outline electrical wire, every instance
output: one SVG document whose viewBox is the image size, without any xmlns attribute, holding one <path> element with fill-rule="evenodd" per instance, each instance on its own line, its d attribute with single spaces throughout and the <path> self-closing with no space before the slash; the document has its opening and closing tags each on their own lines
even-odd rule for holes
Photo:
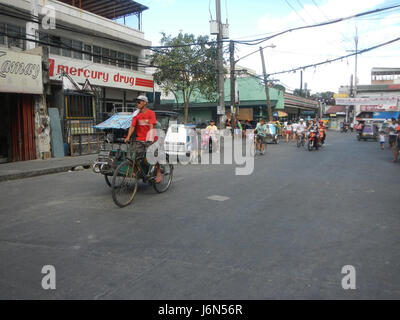
<svg viewBox="0 0 400 320">
<path fill-rule="evenodd" d="M 400 7 L 400 5 L 394 5 L 396 6 L 387 7 L 369 11 L 364 12 L 351 16 L 336 19 L 329 21 L 316 24 L 303 26 L 295 28 L 288 29 L 265 38 L 242 41 L 234 40 L 233 41 L 239 44 L 252 45 L 258 45 L 266 41 L 278 36 L 282 35 L 286 33 L 304 29 L 313 28 L 332 24 L 368 15 L 374 14 L 385 11 L 394 9 Z M 76 29 L 57 23 L 57 28 L 58 28 L 72 32 L 92 36 L 103 39 L 138 48 L 151 50 L 162 49 L 185 47 L 194 46 L 200 43 L 195 43 L 179 45 L 169 46 L 145 46 L 113 38 L 102 36 L 104 35 L 90 33 L 86 32 L 81 29 Z M 2 12 L 0 14 L 13 17 L 18 19 L 32 22 L 39 23 L 39 19 L 35 18 L 31 14 L 19 9 L 9 5 L 1 4 L 0 3 L 0 7 L 10 8 L 18 12 L 26 18 L 23 18 L 15 15 L 11 16 L 10 13 Z M 219 41 L 209 41 L 202 44 L 209 45 L 216 44 L 220 42 L 225 43 L 230 41 L 228 40 L 223 40 Z"/>
<path fill-rule="evenodd" d="M 299 70 L 304 70 L 313 67 L 317 67 L 317 66 L 326 64 L 341 60 L 357 55 L 374 50 L 387 45 L 391 44 L 400 40 L 400 37 L 374 46 L 366 49 L 360 50 L 355 53 L 353 53 L 333 59 L 327 60 L 326 61 L 299 67 L 288 70 L 271 73 L 270 72 L 269 76 L 274 75 L 288 73 L 295 72 Z"/>
<path fill-rule="evenodd" d="M 298 12 L 290 3 L 288 0 L 284 0 L 296 14 L 307 26 L 307 23 L 304 19 Z"/>
<path fill-rule="evenodd" d="M 291 32 L 301 30 L 329 25 L 364 16 L 374 14 L 385 11 L 400 7 L 400 5 L 396 5 L 390 7 L 382 8 L 368 11 L 345 17 L 339 18 L 325 22 L 320 23 L 316 24 L 298 27 L 293 28 L 274 34 L 274 35 L 263 38 L 251 40 L 243 41 L 235 41 L 236 43 L 248 45 L 258 45 L 266 41 L 281 35 Z"/>
</svg>

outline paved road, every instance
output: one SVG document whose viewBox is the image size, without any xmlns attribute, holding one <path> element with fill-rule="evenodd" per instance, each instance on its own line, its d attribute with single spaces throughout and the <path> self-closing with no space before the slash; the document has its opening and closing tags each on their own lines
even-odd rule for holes
<svg viewBox="0 0 400 320">
<path fill-rule="evenodd" d="M 400 298 L 400 235 L 399 182 L 400 164 L 391 163 L 392 153 L 380 150 L 376 142 L 357 142 L 354 136 L 329 132 L 327 147 L 317 152 L 309 152 L 291 145 L 269 145 L 266 156 L 257 156 L 254 173 L 250 176 L 235 176 L 235 166 L 181 166 L 176 169 L 174 185 L 168 193 L 158 195 L 149 186 L 141 185 L 134 204 L 124 209 L 117 208 L 112 201 L 110 191 L 102 177 L 89 171 L 72 172 L 0 183 L 0 299 L 283 299 L 365 299 Z M 43 265 L 53 265 L 56 269 L 56 291 L 46 291 L 41 288 Z M 341 269 L 345 264 L 356 267 L 356 290 L 343 290 Z M 225 201 L 209 200 L 210 195 L 230 198 Z"/>
</svg>

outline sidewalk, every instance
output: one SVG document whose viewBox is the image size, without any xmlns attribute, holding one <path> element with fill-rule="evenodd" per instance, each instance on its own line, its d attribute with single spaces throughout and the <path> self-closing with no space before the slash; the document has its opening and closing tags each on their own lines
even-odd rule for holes
<svg viewBox="0 0 400 320">
<path fill-rule="evenodd" d="M 97 153 L 92 155 L 74 157 L 54 158 L 46 160 L 38 160 L 14 162 L 10 163 L 0 164 L 0 182 L 9 180 L 13 180 L 49 174 L 55 173 L 66 172 L 75 168 L 79 166 L 90 166 L 97 157 Z"/>
</svg>

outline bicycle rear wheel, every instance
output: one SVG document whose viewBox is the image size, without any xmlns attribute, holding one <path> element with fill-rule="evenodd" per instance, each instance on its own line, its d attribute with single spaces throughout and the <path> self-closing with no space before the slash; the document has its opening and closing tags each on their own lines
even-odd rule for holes
<svg viewBox="0 0 400 320">
<path fill-rule="evenodd" d="M 167 164 L 160 165 L 160 168 L 162 177 L 162 181 L 159 183 L 154 183 L 154 188 L 158 193 L 162 193 L 168 190 L 172 182 L 173 176 L 173 165 L 166 163 Z"/>
<path fill-rule="evenodd" d="M 138 182 L 136 170 L 132 161 L 126 160 L 119 165 L 115 171 L 112 180 L 112 197 L 115 204 L 120 207 L 125 207 L 129 205 L 133 200 L 138 188 Z"/>
</svg>

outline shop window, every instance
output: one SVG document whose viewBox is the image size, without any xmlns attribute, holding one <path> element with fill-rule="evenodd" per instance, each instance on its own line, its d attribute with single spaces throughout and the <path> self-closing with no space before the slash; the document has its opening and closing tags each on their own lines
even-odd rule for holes
<svg viewBox="0 0 400 320">
<path fill-rule="evenodd" d="M 110 64 L 114 66 L 116 66 L 117 58 L 117 52 L 113 50 L 110 50 Z"/>
<path fill-rule="evenodd" d="M 131 59 L 132 61 L 132 56 L 128 54 L 125 54 L 125 68 L 130 69 L 132 68 Z"/>
<path fill-rule="evenodd" d="M 105 48 L 102 48 L 102 59 L 101 57 L 102 64 L 109 65 L 110 63 L 110 58 L 109 60 L 110 54 L 110 50 Z"/>
<path fill-rule="evenodd" d="M 61 38 L 57 36 L 49 36 L 49 41 L 51 45 L 50 49 L 50 53 L 52 54 L 61 55 Z"/>
<path fill-rule="evenodd" d="M 20 38 L 23 38 L 25 36 L 25 32 L 23 32 L 21 27 L 7 24 L 7 28 L 8 46 L 11 47 L 17 47 L 23 49 L 24 49 L 24 41 Z"/>
<path fill-rule="evenodd" d="M 101 48 L 96 46 L 93 46 L 93 62 L 97 63 L 101 63 Z"/>
<path fill-rule="evenodd" d="M 77 95 L 69 95 L 71 96 L 67 96 L 67 118 L 93 118 L 93 104 L 92 106 L 93 97 L 91 96 Z"/>
<path fill-rule="evenodd" d="M 67 57 L 72 57 L 72 50 L 71 52 L 72 44 L 72 40 L 63 38 L 61 41 L 62 43 L 62 56 Z"/>
<path fill-rule="evenodd" d="M 138 70 L 138 64 L 139 60 L 138 57 L 132 56 L 132 69 L 134 70 Z"/>
<path fill-rule="evenodd" d="M 85 53 L 83 55 L 83 59 L 86 60 L 91 61 L 92 59 L 92 46 L 90 45 L 86 45 L 85 43 L 84 48 Z"/>
<path fill-rule="evenodd" d="M 118 67 L 124 68 L 124 63 L 125 57 L 124 53 L 119 52 L 117 53 L 118 57 Z"/>
<path fill-rule="evenodd" d="M 73 58 L 81 60 L 83 59 L 82 48 L 83 50 L 83 43 L 79 41 L 73 40 L 72 42 L 72 46 L 74 50 L 73 53 Z"/>
<path fill-rule="evenodd" d="M 5 45 L 5 24 L 1 23 L 0 24 L 0 45 Z"/>
</svg>

